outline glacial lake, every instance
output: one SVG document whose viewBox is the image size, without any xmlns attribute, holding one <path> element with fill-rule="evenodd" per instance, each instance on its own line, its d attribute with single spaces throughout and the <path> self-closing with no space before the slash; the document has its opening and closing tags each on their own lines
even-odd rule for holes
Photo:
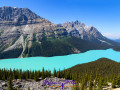
<svg viewBox="0 0 120 90">
<path fill-rule="evenodd" d="M 64 56 L 46 57 L 38 57 L 22 58 L 10 59 L 0 60 L 0 68 L 13 69 L 31 70 L 42 70 L 43 66 L 46 70 L 50 70 L 53 71 L 55 67 L 58 71 L 60 67 L 60 71 L 61 70 L 69 68 L 78 64 L 88 63 L 89 62 L 94 61 L 100 58 L 108 58 L 118 62 L 120 62 L 120 52 L 115 51 L 111 49 L 106 49 L 108 50 L 91 50 L 84 53 L 77 54 L 73 54 Z"/>
</svg>

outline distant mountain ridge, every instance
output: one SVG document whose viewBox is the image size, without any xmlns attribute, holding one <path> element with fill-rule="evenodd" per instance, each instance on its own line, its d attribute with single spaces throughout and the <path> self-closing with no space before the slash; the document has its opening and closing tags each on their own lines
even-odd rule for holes
<svg viewBox="0 0 120 90">
<path fill-rule="evenodd" d="M 48 20 L 41 17 L 36 14 L 27 8 L 19 8 L 6 6 L 4 7 L 0 7 L 0 58 L 26 57 L 35 56 L 48 56 L 65 55 L 74 53 L 78 53 L 93 49 L 104 49 L 109 48 L 113 46 L 118 44 L 106 38 L 95 28 L 93 26 L 87 27 L 82 23 L 78 21 L 73 22 L 69 22 L 62 24 L 54 24 Z"/>
<path fill-rule="evenodd" d="M 108 39 L 101 34 L 95 27 L 91 26 L 87 26 L 83 23 L 79 22 L 81 21 L 76 20 L 75 22 L 66 22 L 63 24 L 62 25 L 65 29 L 66 27 L 66 29 L 70 35 L 76 37 L 86 40 L 94 41 L 100 43 L 105 43 L 110 45 L 114 44 L 112 45 L 117 44 L 111 40 Z"/>
<path fill-rule="evenodd" d="M 114 39 L 113 41 L 120 43 L 120 39 Z"/>
</svg>

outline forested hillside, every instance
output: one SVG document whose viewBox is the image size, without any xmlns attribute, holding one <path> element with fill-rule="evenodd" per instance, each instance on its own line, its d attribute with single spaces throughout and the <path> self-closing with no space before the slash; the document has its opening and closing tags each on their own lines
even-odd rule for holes
<svg viewBox="0 0 120 90">
<path fill-rule="evenodd" d="M 79 38 L 73 37 L 64 37 L 62 38 L 58 38 L 54 39 L 56 38 L 45 39 L 40 42 L 39 42 L 36 40 L 35 40 L 32 42 L 32 46 L 30 47 L 27 46 L 25 49 L 23 53 L 23 57 L 30 57 L 39 56 L 43 56 L 47 57 L 54 56 L 66 55 L 76 53 L 81 53 L 89 50 L 102 49 L 107 49 L 111 47 L 112 46 L 106 45 L 108 44 L 104 44 L 96 43 L 91 41 L 83 40 Z M 8 51 L 0 53 L 0 59 L 11 58 L 16 58 L 20 56 L 22 51 L 23 51 L 22 47 L 21 49 L 15 49 Z"/>
<path fill-rule="evenodd" d="M 95 73 L 101 74 L 103 76 L 108 76 L 109 77 L 115 74 L 116 74 L 120 73 L 120 63 L 116 62 L 106 58 L 103 58 L 99 59 L 95 61 L 83 64 L 80 64 L 70 68 L 71 69 L 67 69 L 71 71 L 71 73 L 79 73 L 83 74 L 86 73 L 90 75 L 92 72 L 94 76 L 95 75 L 97 74 Z"/>
</svg>

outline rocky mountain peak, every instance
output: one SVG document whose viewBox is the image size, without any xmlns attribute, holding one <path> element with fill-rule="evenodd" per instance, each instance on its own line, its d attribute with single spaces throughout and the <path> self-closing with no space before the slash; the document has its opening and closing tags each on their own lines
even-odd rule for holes
<svg viewBox="0 0 120 90">
<path fill-rule="evenodd" d="M 77 37 L 80 37 L 81 39 L 90 40 L 94 40 L 98 38 L 104 39 L 103 35 L 93 26 L 87 26 L 83 23 L 77 20 L 76 21 L 72 22 L 74 21 L 70 22 L 68 22 L 63 24 L 63 27 L 67 29 L 66 30 L 70 33 L 70 35 Z"/>
<path fill-rule="evenodd" d="M 21 8 L 6 6 L 2 7 L 0 7 L 0 20 L 5 21 L 3 20 L 9 21 L 13 21 L 17 18 L 18 18 L 23 15 L 27 17 L 28 19 L 32 19 L 41 18 L 41 17 L 32 12 L 30 9 L 26 8 Z"/>
<path fill-rule="evenodd" d="M 82 23 L 81 22 L 77 20 L 71 23 L 78 25 Z"/>
<path fill-rule="evenodd" d="M 39 22 L 40 22 L 41 19 L 44 19 L 42 18 L 30 10 L 31 9 L 25 8 L 21 8 L 6 6 L 3 7 L 0 7 L 0 24 L 1 26 L 6 25 L 10 25 L 8 26 L 13 25 L 17 25 L 18 27 L 18 25 L 33 24 Z"/>
<path fill-rule="evenodd" d="M 77 21 L 67 22 L 66 22 L 62 25 L 69 25 L 73 27 L 78 26 L 84 27 L 85 25 L 86 24 L 79 22 L 81 21 L 75 20 Z"/>
</svg>

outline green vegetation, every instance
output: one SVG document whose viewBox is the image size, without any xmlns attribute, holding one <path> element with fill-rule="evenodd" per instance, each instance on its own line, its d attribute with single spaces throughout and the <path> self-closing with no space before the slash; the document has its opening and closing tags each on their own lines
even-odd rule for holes
<svg viewBox="0 0 120 90">
<path fill-rule="evenodd" d="M 15 58 L 18 58 L 20 55 L 23 49 L 21 48 L 17 48 L 19 49 L 15 49 L 4 52 L 0 52 L 0 59 Z"/>
<path fill-rule="evenodd" d="M 120 47 L 116 46 L 118 47 L 113 47 L 113 50 L 118 51 L 120 51 Z"/>
<path fill-rule="evenodd" d="M 26 70 L 28 71 L 16 70 L 12 70 L 0 69 L 0 80 L 7 80 L 11 75 L 11 79 L 33 79 L 38 82 L 39 78 L 45 79 L 44 78 L 53 76 L 54 77 L 63 78 L 67 79 L 74 80 L 79 83 L 80 83 L 80 85 L 78 84 L 75 85 L 74 90 L 88 90 L 87 88 L 89 88 L 89 90 L 98 90 L 102 90 L 103 86 L 108 86 L 108 82 L 111 83 L 112 83 L 112 87 L 115 88 L 117 86 L 119 86 L 120 88 L 120 73 L 119 68 L 120 70 L 120 64 L 111 60 L 104 58 L 103 58 L 96 61 L 84 64 L 78 65 L 66 70 L 61 71 L 60 68 L 57 72 L 54 68 L 54 70 L 52 74 L 51 71 L 45 70 L 43 67 L 42 71 L 32 71 Z M 12 85 L 11 81 L 9 81 L 9 83 L 8 87 L 10 88 Z"/>
<path fill-rule="evenodd" d="M 35 42 L 31 45 L 33 46 L 29 49 L 28 47 L 26 48 L 24 54 L 26 55 L 27 53 L 29 57 L 34 56 L 40 56 L 42 52 L 41 47 L 41 45 L 37 42 Z"/>
<path fill-rule="evenodd" d="M 23 54 L 23 57 L 28 57 L 41 56 L 48 57 L 55 56 L 59 56 L 71 54 L 82 52 L 85 52 L 89 50 L 103 49 L 114 48 L 116 50 L 115 48 L 119 49 L 118 48 L 120 47 L 115 47 L 108 45 L 101 43 L 103 44 L 93 42 L 91 41 L 83 40 L 79 38 L 73 37 L 68 36 L 59 38 L 46 38 L 44 34 L 43 33 L 43 38 L 41 40 L 37 40 L 35 34 L 33 34 L 32 46 L 28 45 L 28 41 L 26 41 L 26 46 L 25 50 Z M 19 56 L 22 49 L 21 48 L 18 52 L 18 49 L 14 49 L 16 50 L 7 51 L 9 52 L 0 53 L 0 59 L 11 58 L 17 58 L 17 56 Z M 18 38 L 16 38 L 13 42 L 12 44 L 14 44 Z M 4 50 L 3 46 L 0 46 L 2 50 Z M 24 36 L 24 39 L 26 39 L 26 36 Z M 15 52 L 14 54 L 12 53 Z"/>
<path fill-rule="evenodd" d="M 54 56 L 66 55 L 75 53 L 74 49 L 76 49 L 82 52 L 89 51 L 87 50 L 101 49 L 105 49 L 109 48 L 109 46 L 95 43 L 93 42 L 88 41 L 79 39 L 80 38 L 70 37 L 57 38 L 55 39 L 51 38 L 45 39 L 45 36 L 43 41 L 42 39 L 40 42 L 39 42 L 34 39 L 32 40 L 34 40 L 32 44 L 31 48 L 29 48 L 27 47 L 24 53 L 26 57 L 27 56 L 31 57 L 36 56 L 43 56 L 47 57 Z M 34 35 L 33 35 L 34 37 L 36 36 Z M 89 44 L 89 48 L 88 46 Z"/>
<path fill-rule="evenodd" d="M 13 88 L 12 81 L 11 76 L 10 76 L 8 81 L 7 90 L 16 90 Z"/>
<path fill-rule="evenodd" d="M 69 70 L 73 73 L 79 73 L 83 74 L 88 73 L 90 75 L 92 71 L 93 76 L 96 77 L 96 73 L 99 74 L 100 72 L 100 75 L 104 77 L 108 76 L 110 79 L 113 75 L 114 77 L 114 74 L 117 74 L 117 76 L 120 72 L 120 63 L 118 63 L 109 59 L 105 58 L 100 58 L 102 59 L 99 59 L 96 61 L 91 62 L 83 64 L 77 65 L 69 69 L 67 70 Z"/>
</svg>

